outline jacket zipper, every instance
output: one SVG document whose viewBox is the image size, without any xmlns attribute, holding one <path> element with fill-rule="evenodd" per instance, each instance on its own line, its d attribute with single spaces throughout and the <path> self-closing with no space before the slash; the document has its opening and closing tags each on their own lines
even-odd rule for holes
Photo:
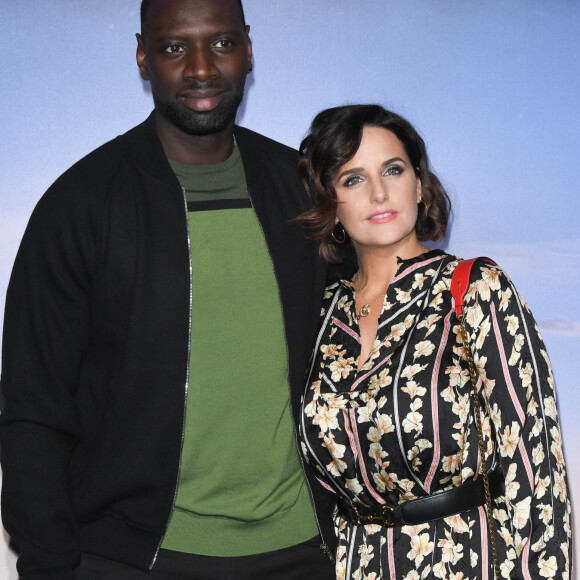
<svg viewBox="0 0 580 580">
<path fill-rule="evenodd" d="M 308 490 L 316 521 L 317 527 L 322 541 L 320 548 L 324 554 L 328 557 L 331 563 L 334 564 L 335 560 L 331 551 L 325 541 L 314 502 L 312 490 L 305 470 L 303 457 L 299 446 L 297 425 L 290 404 L 290 417 L 293 425 L 295 442 L 297 448 L 297 452 L 305 482 Z M 280 288 L 274 264 L 267 241 L 265 233 L 257 213 L 255 209 L 252 197 L 248 188 L 246 188 L 246 192 L 250 201 L 251 206 L 261 231 L 274 275 L 283 322 L 287 365 L 288 371 L 287 377 L 288 389 L 290 401 L 292 396 L 289 376 L 290 360 L 286 336 L 287 336 L 283 304 L 281 298 Z"/>
<path fill-rule="evenodd" d="M 174 512 L 178 490 L 182 465 L 182 455 L 185 436 L 186 415 L 188 394 L 189 369 L 189 363 L 191 351 L 192 306 L 193 279 L 192 268 L 191 245 L 190 236 L 187 232 L 187 239 L 189 262 L 189 303 L 188 326 L 188 344 L 187 349 L 188 353 L 186 369 L 186 377 L 184 389 L 184 409 L 181 438 L 180 457 L 178 464 L 176 484 L 170 512 L 165 528 L 165 531 L 160 540 L 148 570 L 152 570 L 157 558 Z M 186 226 L 188 231 L 189 225 L 186 194 L 185 188 L 181 186 L 182 197 L 184 204 Z"/>
</svg>

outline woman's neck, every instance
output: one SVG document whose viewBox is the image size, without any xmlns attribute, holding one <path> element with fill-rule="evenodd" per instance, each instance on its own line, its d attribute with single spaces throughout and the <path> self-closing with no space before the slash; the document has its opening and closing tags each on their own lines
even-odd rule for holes
<svg viewBox="0 0 580 580">
<path fill-rule="evenodd" d="M 397 268 L 397 257 L 404 259 L 415 257 L 428 250 L 418 242 L 413 248 L 407 248 L 407 252 L 399 252 L 396 250 L 388 251 L 384 248 L 378 248 L 374 250 L 370 248 L 365 248 L 363 252 L 355 246 L 357 253 L 359 268 L 353 280 L 357 294 L 364 299 L 363 297 L 370 298 L 380 292 L 384 292 L 395 275 Z"/>
</svg>

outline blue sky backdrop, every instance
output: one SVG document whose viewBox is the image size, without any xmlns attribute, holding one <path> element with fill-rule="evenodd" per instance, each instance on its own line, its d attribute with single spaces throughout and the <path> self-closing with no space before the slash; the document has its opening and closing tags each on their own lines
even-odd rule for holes
<svg viewBox="0 0 580 580">
<path fill-rule="evenodd" d="M 579 111 L 580 77 L 580 1 L 574 0 L 284 0 L 244 0 L 254 48 L 255 62 L 238 122 L 296 147 L 314 115 L 323 108 L 346 103 L 378 102 L 406 116 L 425 136 L 434 168 L 447 187 L 455 207 L 452 226 L 443 248 L 462 257 L 489 255 L 507 271 L 534 312 L 546 340 L 555 371 L 573 499 L 580 505 L 580 457 L 574 451 L 579 438 L 580 304 L 577 295 L 580 280 L 579 187 L 580 132 Z M 38 198 L 61 172 L 92 149 L 141 121 L 152 108 L 148 87 L 140 79 L 135 62 L 135 34 L 139 27 L 139 0 L 102 0 L 93 3 L 74 0 L 0 0 L 0 49 L 3 78 L 0 89 L 0 313 L 14 255 L 27 220 Z"/>
</svg>

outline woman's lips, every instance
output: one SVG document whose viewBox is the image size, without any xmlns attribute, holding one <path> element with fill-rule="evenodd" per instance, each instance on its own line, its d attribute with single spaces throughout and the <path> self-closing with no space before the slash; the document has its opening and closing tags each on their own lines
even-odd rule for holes
<svg viewBox="0 0 580 580">
<path fill-rule="evenodd" d="M 398 213 L 394 211 L 387 210 L 383 212 L 373 214 L 367 219 L 372 223 L 386 223 L 391 221 L 397 217 Z"/>
</svg>

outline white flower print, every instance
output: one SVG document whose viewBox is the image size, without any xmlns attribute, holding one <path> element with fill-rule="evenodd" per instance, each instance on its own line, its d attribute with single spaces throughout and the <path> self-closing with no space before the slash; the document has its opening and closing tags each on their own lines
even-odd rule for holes
<svg viewBox="0 0 580 580">
<path fill-rule="evenodd" d="M 359 548 L 359 554 L 361 558 L 361 565 L 366 568 L 373 557 L 373 551 L 374 549 L 372 545 L 363 544 Z"/>
<path fill-rule="evenodd" d="M 384 493 L 386 491 L 391 491 L 395 489 L 395 485 L 399 479 L 395 474 L 387 472 L 384 468 L 378 473 L 373 473 L 373 479 L 377 489 L 380 493 Z"/>
<path fill-rule="evenodd" d="M 536 480 L 535 494 L 536 498 L 541 499 L 547 492 L 550 482 L 549 476 L 545 477 L 546 478 L 541 478 L 537 475 Z"/>
<path fill-rule="evenodd" d="M 423 397 L 426 393 L 426 389 L 418 384 L 417 382 L 413 381 L 408 381 L 405 386 L 401 390 L 409 395 L 413 400 L 416 396 Z"/>
<path fill-rule="evenodd" d="M 461 454 L 460 453 L 452 455 L 443 457 L 441 464 L 442 470 L 446 472 L 455 473 L 460 468 L 461 464 Z"/>
<path fill-rule="evenodd" d="M 514 366 L 519 362 L 521 355 L 519 351 L 518 351 L 514 348 L 512 348 L 512 351 L 508 360 L 508 365 L 510 366 Z"/>
<path fill-rule="evenodd" d="M 446 367 L 445 373 L 449 375 L 449 379 L 450 385 L 455 387 L 460 386 L 467 383 L 469 379 L 469 371 L 466 369 L 461 367 L 458 360 L 454 358 L 454 365 Z"/>
<path fill-rule="evenodd" d="M 317 414 L 313 417 L 313 424 L 320 426 L 321 433 L 325 433 L 329 430 L 333 429 L 337 429 L 339 426 L 336 417 L 339 411 L 339 408 L 329 408 L 325 405 L 318 405 L 318 410 Z"/>
<path fill-rule="evenodd" d="M 527 387 L 531 384 L 532 380 L 533 370 L 529 362 L 523 368 L 520 362 L 519 371 L 519 375 L 522 381 L 522 386 Z"/>
<path fill-rule="evenodd" d="M 491 290 L 497 291 L 501 290 L 500 273 L 498 269 L 492 268 L 482 267 L 481 270 L 482 278 L 488 285 Z"/>
<path fill-rule="evenodd" d="M 426 340 L 418 343 L 415 347 L 415 351 L 414 358 L 417 358 L 423 356 L 430 356 L 436 346 L 430 341 Z"/>
<path fill-rule="evenodd" d="M 566 498 L 566 487 L 564 477 L 560 472 L 554 471 L 553 476 L 554 476 L 553 489 L 553 493 L 556 498 L 557 496 L 560 501 L 564 502 Z"/>
<path fill-rule="evenodd" d="M 406 330 L 405 324 L 404 323 L 400 323 L 393 326 L 392 325 L 388 338 L 396 342 L 400 341 Z"/>
<path fill-rule="evenodd" d="M 512 335 L 514 337 L 519 327 L 519 318 L 514 315 L 510 315 L 505 317 L 505 321 L 509 324 L 507 324 L 507 329 L 508 333 Z"/>
<path fill-rule="evenodd" d="M 551 522 L 552 518 L 552 506 L 548 504 L 540 504 L 537 507 L 540 511 L 539 517 L 543 522 L 546 526 Z"/>
<path fill-rule="evenodd" d="M 403 420 L 402 424 L 405 432 L 409 433 L 413 431 L 417 431 L 418 433 L 422 433 L 423 424 L 422 426 L 423 415 L 418 412 L 412 412 L 407 414 L 406 418 Z"/>
<path fill-rule="evenodd" d="M 411 539 L 411 550 L 408 552 L 407 557 L 415 561 L 415 566 L 420 566 L 424 558 L 433 552 L 433 543 L 430 541 L 430 537 L 428 533 L 423 533 L 413 536 Z"/>
<path fill-rule="evenodd" d="M 451 533 L 446 528 L 445 533 L 445 539 L 438 540 L 438 546 L 442 548 L 442 561 L 447 563 L 456 564 L 463 556 L 463 544 L 456 544 L 452 537 Z"/>
<path fill-rule="evenodd" d="M 503 457 L 508 457 L 512 458 L 517 447 L 519 440 L 519 424 L 513 421 L 510 429 L 510 426 L 506 426 L 503 432 L 504 433 L 500 433 L 501 440 L 501 444 L 499 448 L 500 452 Z"/>
<path fill-rule="evenodd" d="M 368 454 L 369 454 L 369 457 L 373 458 L 377 466 L 382 466 L 382 459 L 387 456 L 387 454 L 379 443 L 371 443 Z"/>
<path fill-rule="evenodd" d="M 516 499 L 518 491 L 520 487 L 520 483 L 516 479 L 517 465 L 513 462 L 509 467 L 505 479 L 505 493 L 506 497 L 510 500 Z"/>
<path fill-rule="evenodd" d="M 500 572 L 503 578 L 509 579 L 511 577 L 511 573 L 514 567 L 515 566 L 513 562 L 509 560 L 506 560 L 500 564 Z"/>
<path fill-rule="evenodd" d="M 477 349 L 481 349 L 485 340 L 488 335 L 491 328 L 490 318 L 487 316 L 480 326 L 478 335 L 476 340 L 475 345 Z"/>
<path fill-rule="evenodd" d="M 422 289 L 425 281 L 427 280 L 427 276 L 421 273 L 416 273 L 414 277 L 414 282 L 412 286 L 413 289 Z"/>
<path fill-rule="evenodd" d="M 411 296 L 410 292 L 406 291 L 403 291 L 399 289 L 396 289 L 397 296 L 397 300 L 402 304 L 406 304 L 407 303 L 411 300 Z"/>
<path fill-rule="evenodd" d="M 553 578 L 558 571 L 557 566 L 557 560 L 553 555 L 546 559 L 544 557 L 546 552 L 543 552 L 538 562 L 540 576 L 547 578 Z"/>
<path fill-rule="evenodd" d="M 530 514 L 531 496 L 527 496 L 519 502 L 515 504 L 512 504 L 513 512 L 514 512 L 513 519 L 513 524 L 516 529 L 521 529 L 528 523 Z"/>
<path fill-rule="evenodd" d="M 320 349 L 323 354 L 323 360 L 326 360 L 328 358 L 335 358 L 343 355 L 347 352 L 344 350 L 342 345 L 328 344 L 330 345 L 321 345 Z"/>
<path fill-rule="evenodd" d="M 350 479 L 346 478 L 346 487 L 356 495 L 360 494 L 363 490 L 364 488 L 356 478 Z"/>
<path fill-rule="evenodd" d="M 479 557 L 478 553 L 472 550 L 470 553 L 470 563 L 472 568 L 474 568 L 476 567 L 478 563 Z"/>
<path fill-rule="evenodd" d="M 564 458 L 563 451 L 561 445 L 558 445 L 554 440 L 551 444 L 551 451 L 556 460 L 556 463 L 559 468 L 563 468 L 564 464 Z"/>
<path fill-rule="evenodd" d="M 378 414 L 376 420 L 376 427 L 378 431 L 381 436 L 393 432 L 395 429 L 390 415 L 382 414 Z"/>
<path fill-rule="evenodd" d="M 498 310 L 502 312 L 507 310 L 509 306 L 511 298 L 513 294 L 510 288 L 508 288 L 505 290 L 500 292 L 500 302 Z"/>
<path fill-rule="evenodd" d="M 536 417 L 535 422 L 534 420 L 534 425 L 532 428 L 532 436 L 537 438 L 542 431 L 544 423 L 543 424 L 543 419 L 540 417 Z"/>
<path fill-rule="evenodd" d="M 389 373 L 389 369 L 387 368 L 382 370 L 378 375 L 374 375 L 370 378 L 369 383 L 369 390 L 374 390 L 388 386 L 392 383 L 392 378 Z"/>
<path fill-rule="evenodd" d="M 375 399 L 371 398 L 364 407 L 357 408 L 357 422 L 360 423 L 372 422 L 374 413 L 377 407 L 377 403 Z"/>
<path fill-rule="evenodd" d="M 470 395 L 466 394 L 453 403 L 452 408 L 453 413 L 459 417 L 460 423 L 465 423 L 467 417 L 470 411 L 470 407 L 469 403 Z M 461 427 L 458 424 L 457 427 Z"/>
<path fill-rule="evenodd" d="M 436 283 L 435 284 L 432 289 L 432 293 L 436 295 L 439 295 L 449 290 L 449 285 L 450 281 L 442 280 L 441 280 Z"/>
<path fill-rule="evenodd" d="M 403 378 L 411 379 L 418 373 L 424 369 L 426 367 L 416 363 L 415 364 L 409 365 L 405 367 L 401 374 Z"/>
<path fill-rule="evenodd" d="M 445 522 L 457 533 L 465 533 L 469 532 L 470 527 L 460 515 L 455 515 L 450 517 L 444 518 Z"/>
<path fill-rule="evenodd" d="M 545 412 L 553 421 L 557 421 L 558 416 L 557 411 L 556 403 L 554 398 L 551 396 L 544 399 Z"/>
<path fill-rule="evenodd" d="M 345 359 L 344 357 L 340 356 L 337 360 L 333 361 L 328 367 L 332 373 L 332 381 L 336 382 L 341 379 L 346 379 L 350 373 L 354 368 L 354 363 L 355 359 L 352 357 Z"/>
<path fill-rule="evenodd" d="M 483 312 L 479 304 L 477 304 L 467 310 L 465 319 L 468 325 L 474 328 L 478 328 L 484 317 Z"/>
</svg>

